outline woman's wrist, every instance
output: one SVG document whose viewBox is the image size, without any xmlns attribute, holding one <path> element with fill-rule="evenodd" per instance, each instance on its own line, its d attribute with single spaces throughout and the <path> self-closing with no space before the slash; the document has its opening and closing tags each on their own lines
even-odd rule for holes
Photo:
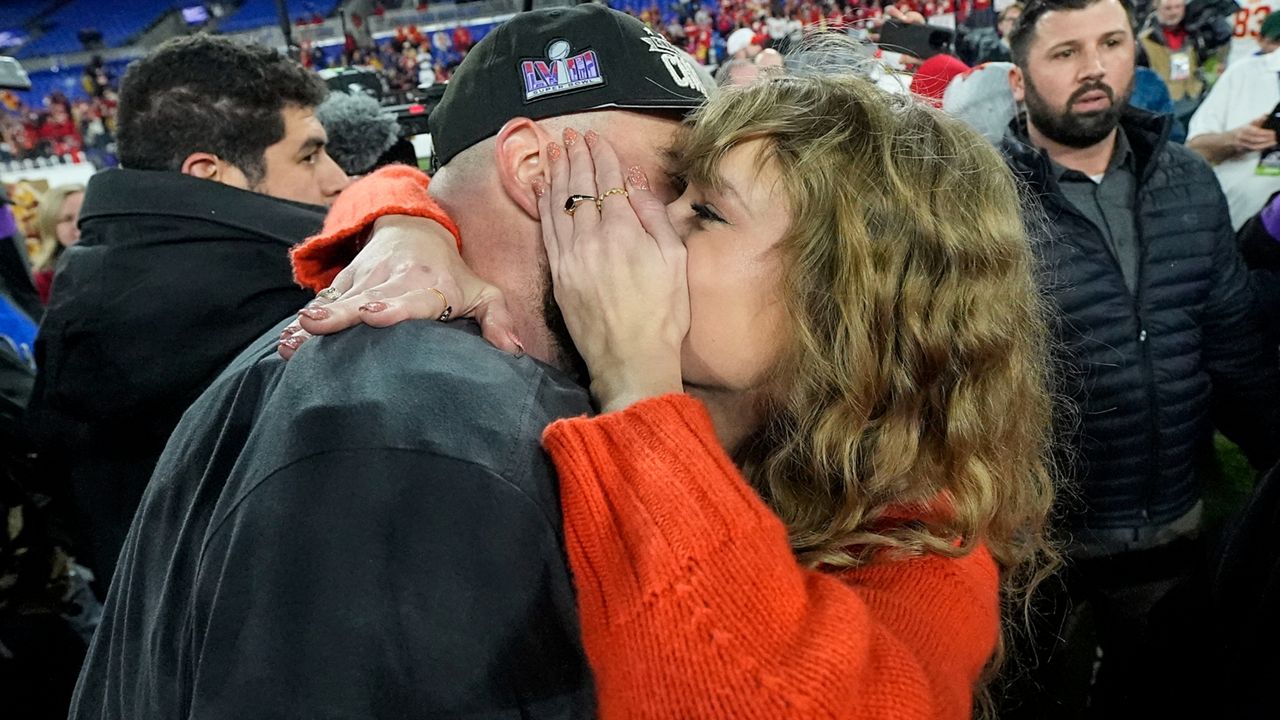
<svg viewBox="0 0 1280 720">
<path fill-rule="evenodd" d="M 591 390 L 600 406 L 601 412 L 611 412 L 620 410 L 647 398 L 683 391 L 683 387 L 678 352 L 665 353 L 650 353 L 642 355 L 632 355 L 608 368 L 592 368 Z"/>
<path fill-rule="evenodd" d="M 412 215 L 393 214 L 381 216 L 373 222 L 357 242 L 356 247 L 357 254 L 373 241 L 382 238 L 408 240 L 414 243 L 421 242 L 420 238 L 427 238 L 432 242 L 438 242 L 460 251 L 460 245 L 448 228 L 436 220 Z"/>
</svg>

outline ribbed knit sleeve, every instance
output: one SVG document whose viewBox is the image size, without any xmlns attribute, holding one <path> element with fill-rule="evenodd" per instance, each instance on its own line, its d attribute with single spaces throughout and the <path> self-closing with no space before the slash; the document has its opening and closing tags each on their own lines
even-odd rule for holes
<svg viewBox="0 0 1280 720">
<path fill-rule="evenodd" d="M 337 275 L 357 254 L 358 244 L 373 222 L 386 215 L 408 215 L 436 221 L 451 233 L 460 246 L 461 241 L 458 227 L 428 194 L 429 177 L 418 169 L 403 165 L 390 165 L 358 180 L 342 192 L 328 212 L 322 231 L 291 251 L 295 279 L 301 286 L 319 291 L 329 286 Z"/>
<path fill-rule="evenodd" d="M 932 556 L 882 563 L 836 574 L 804 569 L 793 558 L 784 527 L 753 491 L 717 443 L 711 420 L 701 403 L 683 394 L 649 399 L 617 413 L 558 421 L 543 436 L 560 478 L 567 550 L 577 586 L 584 644 L 594 671 L 602 718 L 806 718 L 969 718 L 974 685 L 995 647 L 999 630 L 998 576 L 994 562 L 985 548 L 956 559 Z"/>
</svg>

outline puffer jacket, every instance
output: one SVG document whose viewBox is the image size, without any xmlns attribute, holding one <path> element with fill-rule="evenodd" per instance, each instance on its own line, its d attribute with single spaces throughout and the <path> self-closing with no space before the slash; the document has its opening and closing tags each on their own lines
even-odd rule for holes
<svg viewBox="0 0 1280 720">
<path fill-rule="evenodd" d="M 1072 205 L 1059 188 L 1046 153 L 1030 146 L 1024 126 L 1016 120 L 1001 147 L 1009 162 L 1043 207 L 1049 232 L 1035 244 L 1053 306 L 1065 393 L 1076 408 L 1064 426 L 1067 476 L 1073 487 L 1067 492 L 1066 523 L 1072 529 L 1142 528 L 1166 524 L 1188 512 L 1202 495 L 1195 465 L 1210 450 L 1214 424 L 1241 446 L 1257 469 L 1268 469 L 1276 460 L 1280 382 L 1275 345 L 1267 344 L 1258 317 L 1249 276 L 1235 244 L 1226 202 L 1209 166 L 1194 153 L 1168 141 L 1169 119 L 1130 109 L 1120 122 L 1135 156 L 1138 185 L 1135 209 L 1140 260 L 1137 293 L 1129 292 L 1117 262 L 1099 229 Z"/>
</svg>

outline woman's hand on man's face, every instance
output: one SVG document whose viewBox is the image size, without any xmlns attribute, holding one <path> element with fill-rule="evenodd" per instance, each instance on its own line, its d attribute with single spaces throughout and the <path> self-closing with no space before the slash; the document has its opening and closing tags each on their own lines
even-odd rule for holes
<svg viewBox="0 0 1280 720">
<path fill-rule="evenodd" d="M 592 131 L 583 136 L 569 128 L 564 134 L 564 147 L 554 142 L 547 147 L 550 182 L 534 185 L 556 300 L 575 343 L 590 370 L 593 393 L 605 411 L 619 409 L 646 397 L 682 390 L 680 352 L 690 322 L 685 247 L 669 221 L 664 204 L 651 192 L 648 179 L 638 166 L 628 170 L 626 180 L 613 146 Z"/>
<path fill-rule="evenodd" d="M 375 222 L 368 243 L 327 289 L 301 312 L 297 322 L 284 331 L 278 350 L 288 359 L 309 337 L 334 333 L 361 323 L 380 328 L 413 319 L 442 320 L 471 317 L 480 324 L 484 338 L 499 348 L 520 356 L 524 349 L 514 333 L 514 325 L 501 291 L 472 273 L 458 253 L 453 237 L 440 225 L 424 218 L 386 215 Z"/>
</svg>

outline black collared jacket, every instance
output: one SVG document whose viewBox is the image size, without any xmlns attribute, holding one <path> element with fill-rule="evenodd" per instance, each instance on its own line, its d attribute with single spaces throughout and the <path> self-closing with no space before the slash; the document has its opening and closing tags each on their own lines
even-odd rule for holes
<svg viewBox="0 0 1280 720">
<path fill-rule="evenodd" d="M 55 492 L 68 492 L 81 536 L 77 557 L 97 573 L 101 585 L 106 583 L 149 476 L 181 414 L 243 348 L 282 318 L 296 311 L 312 297 L 293 282 L 288 253 L 291 247 L 323 226 L 324 208 L 285 201 L 176 173 L 117 169 L 99 173 L 90 180 L 80 220 L 81 242 L 64 253 L 36 345 L 38 374 L 27 421 Z"/>
</svg>

